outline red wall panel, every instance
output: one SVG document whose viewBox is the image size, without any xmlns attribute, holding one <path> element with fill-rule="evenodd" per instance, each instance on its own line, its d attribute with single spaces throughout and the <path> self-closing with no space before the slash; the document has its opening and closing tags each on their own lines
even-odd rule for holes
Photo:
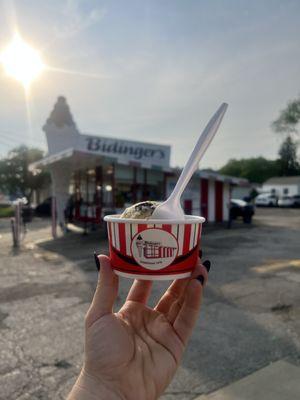
<svg viewBox="0 0 300 400">
<path fill-rule="evenodd" d="M 208 180 L 206 179 L 201 179 L 200 184 L 200 202 L 201 215 L 205 218 L 207 219 L 208 217 Z"/>
<path fill-rule="evenodd" d="M 217 181 L 215 181 L 215 216 L 216 222 L 222 222 L 223 220 L 223 182 Z"/>
</svg>

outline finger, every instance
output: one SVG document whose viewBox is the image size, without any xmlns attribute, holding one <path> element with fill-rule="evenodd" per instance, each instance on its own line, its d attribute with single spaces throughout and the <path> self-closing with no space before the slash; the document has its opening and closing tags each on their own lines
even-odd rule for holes
<svg viewBox="0 0 300 400">
<path fill-rule="evenodd" d="M 191 277 L 189 278 L 177 280 L 172 283 L 160 300 L 155 308 L 158 311 L 163 313 L 167 315 L 168 320 L 173 323 L 182 304 L 180 301 L 182 295 L 183 295 L 189 281 L 193 278 L 203 273 L 203 269 L 200 263 L 200 259 L 198 258 L 197 264 L 192 273 Z M 207 272 L 205 269 L 204 279 L 207 280 Z M 175 304 L 178 303 L 178 305 Z"/>
<path fill-rule="evenodd" d="M 201 275 L 204 277 L 204 282 L 203 286 L 206 286 L 208 279 L 208 272 L 206 268 L 201 264 L 200 264 L 198 269 L 197 267 L 197 274 L 193 276 L 195 277 Z"/>
<path fill-rule="evenodd" d="M 86 320 L 87 325 L 92 325 L 95 321 L 101 317 L 106 314 L 112 313 L 114 303 L 117 297 L 118 289 L 118 277 L 113 271 L 111 267 L 110 261 L 108 257 L 100 254 L 99 259 L 101 267 L 96 290 L 89 310 L 87 315 Z"/>
<path fill-rule="evenodd" d="M 191 278 L 187 278 L 183 279 L 179 279 L 172 282 L 172 283 L 161 298 L 160 299 L 155 308 L 155 310 L 156 310 L 162 313 L 167 314 L 170 309 L 170 308 L 174 302 L 178 300 L 184 291 L 190 279 Z"/>
<path fill-rule="evenodd" d="M 185 296 L 183 301 L 182 306 L 174 322 L 173 327 L 176 332 L 184 344 L 186 344 L 192 332 L 196 322 L 199 313 L 202 296 L 202 292 L 203 288 L 200 282 L 196 279 L 192 279 L 189 283 L 187 287 L 185 292 Z"/>
<path fill-rule="evenodd" d="M 166 316 L 168 320 L 172 325 L 176 319 L 179 312 L 180 311 L 184 301 L 185 293 L 183 292 L 179 298 L 171 305 L 168 312 Z M 207 282 L 208 278 L 208 273 L 205 267 L 201 264 L 200 265 L 200 260 L 198 260 L 198 263 L 194 270 L 192 274 L 192 277 L 188 280 L 190 281 L 199 276 L 203 276 L 203 286 L 205 286 Z"/>
<path fill-rule="evenodd" d="M 198 258 L 196 267 L 195 268 L 193 271 L 192 276 L 191 274 L 191 279 L 198 277 L 200 275 L 202 275 L 204 278 L 204 282 L 203 286 L 205 286 L 207 284 L 208 278 L 208 272 L 204 265 L 202 263 L 200 258 Z"/>
<path fill-rule="evenodd" d="M 131 287 L 126 300 L 127 301 L 139 302 L 143 304 L 146 304 L 149 298 L 151 291 L 152 285 L 152 281 L 142 280 L 135 280 Z"/>
</svg>

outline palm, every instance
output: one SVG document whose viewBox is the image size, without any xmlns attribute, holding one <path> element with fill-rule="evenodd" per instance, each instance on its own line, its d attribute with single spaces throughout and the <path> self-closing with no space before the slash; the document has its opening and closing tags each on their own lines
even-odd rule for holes
<svg viewBox="0 0 300 400">
<path fill-rule="evenodd" d="M 97 313 L 93 305 L 97 296 L 97 289 L 95 297 L 87 318 L 85 371 L 90 375 L 113 387 L 127 399 L 155 399 L 162 393 L 173 377 L 194 324 L 200 299 L 201 290 L 198 281 L 186 279 L 174 282 L 153 310 L 146 305 L 151 289 L 151 281 L 136 281 L 133 285 L 123 306 L 118 313 L 106 312 L 98 306 Z M 101 262 L 102 273 L 106 280 L 111 273 L 110 295 L 113 287 L 115 291 L 112 297 L 116 298 L 118 278 L 104 264 L 103 259 Z M 105 289 L 100 277 L 99 292 L 108 303 L 108 293 L 103 293 Z M 186 289 L 192 284 L 193 288 Z"/>
</svg>

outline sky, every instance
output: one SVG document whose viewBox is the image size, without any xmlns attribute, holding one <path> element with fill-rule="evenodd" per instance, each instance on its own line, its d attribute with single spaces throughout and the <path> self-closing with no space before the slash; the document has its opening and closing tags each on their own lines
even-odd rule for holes
<svg viewBox="0 0 300 400">
<path fill-rule="evenodd" d="M 27 99 L 21 85 L 4 74 L 0 67 L 0 155 L 4 155 L 10 148 L 22 143 L 47 149 L 42 127 L 59 95 L 65 95 L 78 128 L 84 133 L 172 145 L 172 166 L 183 166 L 199 135 L 211 116 L 222 102 L 227 102 L 229 106 L 225 119 L 201 163 L 202 168 L 219 168 L 230 159 L 262 156 L 272 159 L 276 158 L 282 137 L 272 131 L 270 125 L 289 100 L 299 96 L 300 62 L 300 1 L 254 0 L 147 0 L 107 1 L 53 0 L 49 1 L 27 0 L 0 0 L 0 50 L 11 40 L 16 28 L 25 40 L 41 51 L 44 62 L 50 67 L 32 85 Z"/>
</svg>

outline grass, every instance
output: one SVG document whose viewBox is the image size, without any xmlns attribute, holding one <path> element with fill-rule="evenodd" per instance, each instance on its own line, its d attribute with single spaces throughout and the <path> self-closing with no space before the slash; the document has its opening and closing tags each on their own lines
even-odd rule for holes
<svg viewBox="0 0 300 400">
<path fill-rule="evenodd" d="M 14 216 L 14 211 L 12 207 L 10 206 L 3 206 L 1 207 L 0 205 L 0 218 L 5 218 Z"/>
</svg>

